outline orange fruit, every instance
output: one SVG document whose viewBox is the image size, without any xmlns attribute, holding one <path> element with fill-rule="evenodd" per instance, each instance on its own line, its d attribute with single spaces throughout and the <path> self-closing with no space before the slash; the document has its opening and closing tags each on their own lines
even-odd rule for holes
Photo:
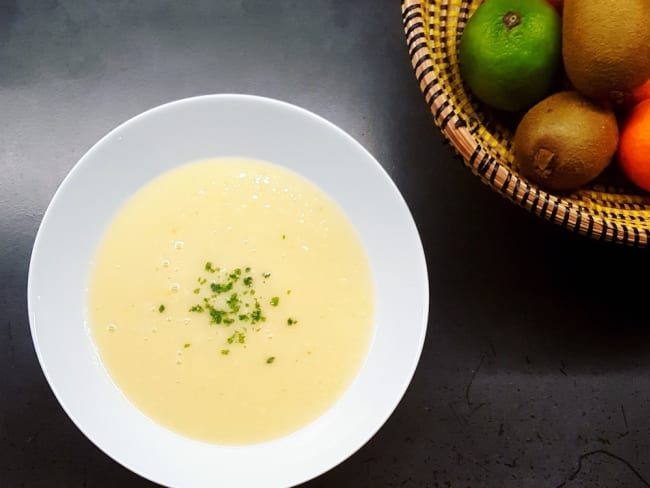
<svg viewBox="0 0 650 488">
<path fill-rule="evenodd" d="M 645 190 L 650 192 L 650 99 L 641 102 L 632 109 L 623 123 L 621 128 L 618 152 L 618 161 L 621 168 L 624 173 L 632 183 Z"/>
<path fill-rule="evenodd" d="M 632 90 L 632 97 L 635 103 L 638 103 L 649 98 L 650 98 L 650 78 L 647 81 L 638 87 Z"/>
</svg>

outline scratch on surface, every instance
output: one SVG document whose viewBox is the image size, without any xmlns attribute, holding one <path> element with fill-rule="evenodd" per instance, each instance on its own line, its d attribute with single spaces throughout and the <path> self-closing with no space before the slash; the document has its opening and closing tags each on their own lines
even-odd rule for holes
<svg viewBox="0 0 650 488">
<path fill-rule="evenodd" d="M 465 396 L 466 398 L 467 406 L 470 407 L 472 406 L 472 403 L 470 399 L 470 394 L 471 388 L 482 366 L 486 356 L 482 355 L 480 361 L 478 365 L 474 370 L 471 377 L 469 382 L 466 388 Z"/>
<path fill-rule="evenodd" d="M 568 373 L 566 371 L 566 365 L 563 360 L 562 362 L 561 360 L 561 368 L 560 366 L 559 370 L 564 376 L 568 376 Z"/>
<path fill-rule="evenodd" d="M 409 482 L 412 481 L 412 477 L 409 477 L 405 479 L 400 483 L 400 487 L 401 486 L 407 485 L 405 484 Z"/>
<path fill-rule="evenodd" d="M 569 482 L 575 480 L 575 479 L 582 469 L 584 460 L 592 456 L 599 454 L 607 456 L 624 464 L 637 478 L 645 486 L 650 488 L 650 484 L 628 461 L 621 457 L 606 450 L 600 449 L 588 452 L 581 455 L 578 460 L 578 464 L 577 468 L 570 476 L 557 486 L 557 488 L 562 488 Z"/>
<path fill-rule="evenodd" d="M 629 428 L 625 410 L 623 404 L 620 405 L 623 418 L 625 428 L 625 432 L 619 433 L 619 437 L 622 438 L 628 435 L 629 433 Z"/>
<path fill-rule="evenodd" d="M 478 404 L 469 412 L 468 417 L 469 418 L 470 418 L 479 410 L 486 405 L 488 404 L 484 402 L 482 402 Z"/>
<path fill-rule="evenodd" d="M 454 406 L 453 402 L 448 404 L 450 409 L 451 409 L 452 413 L 461 427 L 463 428 L 467 425 L 467 420 L 463 415 L 458 412 Z"/>
<path fill-rule="evenodd" d="M 490 471 L 488 468 L 476 460 L 472 460 L 473 463 L 481 469 L 485 471 L 487 473 L 491 472 Z"/>
</svg>

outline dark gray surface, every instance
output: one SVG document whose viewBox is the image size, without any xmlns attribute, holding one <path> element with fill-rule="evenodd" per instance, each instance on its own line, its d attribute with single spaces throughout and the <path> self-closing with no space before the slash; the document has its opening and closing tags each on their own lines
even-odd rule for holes
<svg viewBox="0 0 650 488">
<path fill-rule="evenodd" d="M 142 487 L 153 486 L 107 458 L 78 431 L 57 404 L 38 366 L 29 332 L 26 305 L 28 260 L 39 222 L 51 196 L 68 170 L 97 139 L 127 118 L 163 102 L 192 95 L 221 92 L 243 92 L 274 97 L 304 106 L 335 122 L 365 145 L 391 174 L 407 200 L 421 232 L 430 269 L 431 304 L 429 332 L 418 371 L 402 403 L 380 432 L 352 458 L 305 486 L 506 487 L 648 487 L 650 435 L 650 337 L 647 284 L 650 273 L 648 254 L 579 239 L 521 211 L 487 189 L 455 159 L 436 129 L 413 76 L 404 43 L 398 3 L 372 0 L 122 1 L 0 1 L 0 310 L 4 311 L 0 329 L 0 487 Z"/>
</svg>

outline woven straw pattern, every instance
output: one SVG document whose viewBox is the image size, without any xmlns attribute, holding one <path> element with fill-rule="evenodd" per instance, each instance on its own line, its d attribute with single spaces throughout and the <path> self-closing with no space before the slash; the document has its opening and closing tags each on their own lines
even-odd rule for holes
<svg viewBox="0 0 650 488">
<path fill-rule="evenodd" d="M 462 82 L 457 61 L 457 47 L 467 21 L 483 0 L 402 0 L 403 21 L 409 55 L 426 102 L 430 107 L 436 124 L 470 169 L 486 184 L 505 197 L 529 211 L 569 230 L 595 239 L 638 247 L 649 247 L 650 235 L 650 196 L 629 184 L 613 171 L 578 191 L 568 194 L 550 194 L 521 177 L 513 166 L 512 133 L 509 128 L 492 118 L 485 107 L 478 104 L 466 90 Z"/>
</svg>

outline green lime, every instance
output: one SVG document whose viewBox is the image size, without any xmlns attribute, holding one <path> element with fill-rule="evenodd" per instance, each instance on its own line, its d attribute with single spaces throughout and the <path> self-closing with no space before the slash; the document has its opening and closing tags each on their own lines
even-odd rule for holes
<svg viewBox="0 0 650 488">
<path fill-rule="evenodd" d="M 562 63 L 561 44 L 561 20 L 558 14 L 546 0 L 488 0 L 478 8 L 465 27 L 459 46 L 459 63 L 463 80 L 476 97 L 485 103 L 499 109 L 513 112 L 527 109 L 545 97 L 553 90 Z"/>
</svg>

